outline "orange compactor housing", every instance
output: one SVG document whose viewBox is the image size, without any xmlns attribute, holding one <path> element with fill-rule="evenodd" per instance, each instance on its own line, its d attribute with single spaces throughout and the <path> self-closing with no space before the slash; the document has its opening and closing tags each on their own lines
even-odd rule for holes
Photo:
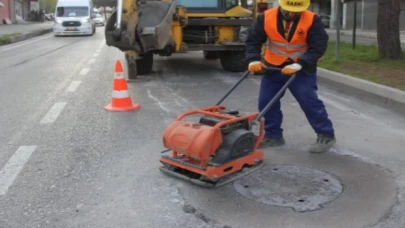
<svg viewBox="0 0 405 228">
<path fill-rule="evenodd" d="M 181 115 L 164 130 L 163 137 L 163 145 L 167 148 L 171 148 L 160 158 L 160 162 L 164 164 L 163 171 L 201 185 L 218 185 L 219 180 L 237 172 L 246 167 L 252 167 L 259 164 L 263 157 L 263 152 L 257 149 L 263 135 L 263 130 L 262 128 L 257 136 L 249 129 L 257 114 L 250 114 L 240 116 L 234 113 L 226 111 L 224 106 L 218 105 L 188 112 Z M 198 123 L 181 120 L 186 116 L 195 114 L 203 114 Z"/>
</svg>

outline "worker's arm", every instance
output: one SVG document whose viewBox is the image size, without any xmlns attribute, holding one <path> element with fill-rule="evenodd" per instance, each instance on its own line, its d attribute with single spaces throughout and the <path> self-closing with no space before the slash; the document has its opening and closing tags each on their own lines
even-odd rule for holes
<svg viewBox="0 0 405 228">
<path fill-rule="evenodd" d="M 264 16 L 263 14 L 259 14 L 256 19 L 251 25 L 248 30 L 247 41 L 246 39 L 245 46 L 245 53 L 246 59 L 249 63 L 257 61 L 261 61 L 262 57 L 261 55 L 263 42 L 264 44 L 267 40 L 267 36 L 264 29 Z"/>
<path fill-rule="evenodd" d="M 298 62 L 302 65 L 303 69 L 306 69 L 308 65 L 310 65 L 315 66 L 317 62 L 324 54 L 326 52 L 328 43 L 329 37 L 319 16 L 315 14 L 313 23 L 311 27 L 308 32 L 307 39 L 307 43 L 309 47 L 305 54 L 304 54 L 299 58 Z"/>
</svg>

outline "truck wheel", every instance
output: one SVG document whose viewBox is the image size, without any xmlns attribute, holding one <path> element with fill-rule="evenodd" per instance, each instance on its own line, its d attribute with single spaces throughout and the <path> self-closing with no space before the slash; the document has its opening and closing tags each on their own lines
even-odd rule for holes
<svg viewBox="0 0 405 228">
<path fill-rule="evenodd" d="M 204 57 L 205 59 L 210 60 L 215 60 L 219 58 L 218 52 L 216 51 L 203 51 Z"/>
<path fill-rule="evenodd" d="M 245 55 L 243 51 L 221 51 L 220 53 L 219 51 L 219 56 L 221 63 L 223 69 L 230 72 L 243 72 L 247 70 L 248 65 L 246 59 L 245 60 Z"/>
<path fill-rule="evenodd" d="M 130 56 L 128 54 L 124 54 L 127 62 L 128 68 L 128 79 L 136 79 L 138 75 L 143 75 L 148 74 L 152 72 L 153 64 L 153 54 L 152 52 L 148 52 L 143 55 L 140 59 L 134 59 Z"/>
</svg>

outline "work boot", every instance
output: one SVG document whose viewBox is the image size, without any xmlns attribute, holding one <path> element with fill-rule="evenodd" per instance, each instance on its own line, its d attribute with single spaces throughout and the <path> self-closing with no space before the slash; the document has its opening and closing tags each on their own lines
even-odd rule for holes
<svg viewBox="0 0 405 228">
<path fill-rule="evenodd" d="M 335 137 L 328 136 L 322 135 L 319 134 L 317 139 L 316 143 L 311 146 L 309 150 L 309 152 L 314 153 L 323 153 L 328 151 L 336 142 L 336 141 Z"/>
<path fill-rule="evenodd" d="M 263 149 L 269 147 L 281 146 L 285 144 L 285 141 L 283 137 L 279 138 L 268 138 L 264 137 L 259 147 L 261 149 Z"/>
</svg>

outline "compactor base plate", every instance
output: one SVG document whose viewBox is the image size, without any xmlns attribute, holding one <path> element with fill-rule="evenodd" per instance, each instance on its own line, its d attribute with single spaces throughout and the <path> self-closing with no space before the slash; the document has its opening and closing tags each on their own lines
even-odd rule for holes
<svg viewBox="0 0 405 228">
<path fill-rule="evenodd" d="M 262 160 L 253 166 L 245 167 L 241 170 L 219 179 L 215 182 L 208 180 L 202 176 L 198 178 L 192 177 L 199 175 L 193 172 L 174 166 L 169 164 L 163 163 L 165 165 L 160 167 L 160 171 L 170 176 L 178 178 L 197 185 L 208 188 L 215 188 L 223 186 L 236 180 L 240 178 L 250 174 L 260 169 L 264 164 Z"/>
</svg>

